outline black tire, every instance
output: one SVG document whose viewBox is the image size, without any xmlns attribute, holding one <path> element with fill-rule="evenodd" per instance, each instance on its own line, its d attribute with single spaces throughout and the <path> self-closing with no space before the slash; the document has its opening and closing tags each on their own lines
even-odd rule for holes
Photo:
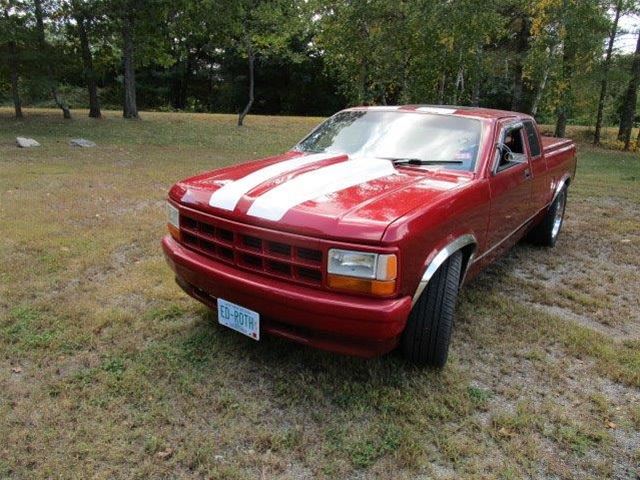
<svg viewBox="0 0 640 480">
<path fill-rule="evenodd" d="M 401 346 L 404 356 L 412 363 L 440 368 L 444 366 L 447 360 L 451 335 L 453 329 L 455 306 L 458 293 L 463 257 L 462 252 L 458 251 L 443 263 L 430 280 L 410 313 L 405 330 L 402 337 Z"/>
<path fill-rule="evenodd" d="M 554 247 L 556 243 L 563 224 L 566 207 L 567 193 L 567 186 L 565 185 L 558 194 L 556 198 L 547 211 L 540 223 L 533 228 L 528 235 L 528 240 L 537 245 L 549 247 Z"/>
</svg>

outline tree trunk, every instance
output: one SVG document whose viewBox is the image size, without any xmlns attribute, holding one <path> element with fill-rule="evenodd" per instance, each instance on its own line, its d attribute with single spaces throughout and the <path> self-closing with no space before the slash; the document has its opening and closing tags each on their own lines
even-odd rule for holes
<svg viewBox="0 0 640 480">
<path fill-rule="evenodd" d="M 566 132 L 567 118 L 567 114 L 566 109 L 563 105 L 558 109 L 556 125 L 554 136 L 559 138 L 565 137 Z"/>
<path fill-rule="evenodd" d="M 462 95 L 464 91 L 464 74 L 462 66 L 459 69 L 456 79 L 454 87 L 453 101 L 452 104 L 457 106 L 458 102 L 458 94 Z"/>
<path fill-rule="evenodd" d="M 94 118 L 101 118 L 101 114 L 97 89 L 96 75 L 93 66 L 93 61 L 86 28 L 86 18 L 82 15 L 77 15 L 76 19 L 80 41 L 83 64 L 83 71 L 89 95 L 89 117 Z"/>
<path fill-rule="evenodd" d="M 187 52 L 186 62 L 185 67 L 183 71 L 183 77 L 181 83 L 181 89 L 180 94 L 181 102 L 184 108 L 188 108 L 188 96 L 189 90 L 190 76 L 193 66 L 193 55 Z"/>
<path fill-rule="evenodd" d="M 69 106 L 66 103 L 60 96 L 57 90 L 57 86 L 54 84 L 51 85 L 51 91 L 55 104 L 62 110 L 64 119 L 72 119 L 71 114 Z"/>
<path fill-rule="evenodd" d="M 135 52 L 134 41 L 134 23 L 131 11 L 127 11 L 124 16 L 122 29 L 123 41 L 123 56 L 124 78 L 123 82 L 124 92 L 123 117 L 129 119 L 138 119 L 139 117 L 137 108 L 136 97 L 135 68 L 135 60 L 134 56 Z"/>
<path fill-rule="evenodd" d="M 14 105 L 15 115 L 15 119 L 22 119 L 23 117 L 21 103 L 21 99 L 19 93 L 19 66 L 17 46 L 15 39 L 11 39 L 8 44 L 9 52 L 9 61 L 11 88 L 12 97 Z M 10 18 L 8 8 L 5 7 L 4 12 L 5 19 L 9 22 Z"/>
<path fill-rule="evenodd" d="M 561 93 L 561 98 L 560 103 L 557 109 L 557 119 L 554 137 L 565 137 L 569 111 L 572 105 L 572 89 L 573 65 L 574 57 L 565 47 L 562 60 L 562 80 L 564 85 L 566 86 Z"/>
<path fill-rule="evenodd" d="M 479 76 L 477 76 L 474 80 L 472 91 L 471 106 L 475 107 L 479 107 L 480 103 L 480 91 L 481 81 Z"/>
<path fill-rule="evenodd" d="M 56 83 L 53 77 L 53 73 L 48 56 L 49 48 L 46 42 L 43 17 L 42 0 L 34 0 L 34 10 L 36 21 L 36 28 L 38 44 L 40 49 L 40 53 L 42 60 L 46 65 L 47 77 L 50 87 L 50 91 L 55 103 L 63 112 L 63 118 L 67 119 L 71 119 L 71 115 L 69 107 L 59 95 L 57 89 Z"/>
<path fill-rule="evenodd" d="M 632 130 L 636 111 L 637 93 L 638 84 L 640 83 L 640 34 L 638 38 L 632 66 L 632 77 L 630 80 L 625 97 L 618 136 L 618 140 L 625 142 L 625 150 L 629 150 L 630 148 Z"/>
<path fill-rule="evenodd" d="M 366 59 L 363 57 L 360 62 L 358 78 L 358 105 L 363 105 L 367 104 L 367 99 L 368 95 L 367 88 L 367 76 L 368 76 Z"/>
<path fill-rule="evenodd" d="M 210 65 L 208 72 L 208 83 L 207 104 L 207 108 L 208 112 L 213 111 L 213 101 L 214 81 L 214 77 L 215 73 L 213 65 Z"/>
<path fill-rule="evenodd" d="M 513 92 L 511 110 L 514 111 L 521 111 L 523 108 L 522 102 L 523 98 L 523 74 L 524 70 L 523 61 L 529 45 L 530 29 L 529 22 L 525 14 L 520 19 L 521 25 L 518 37 L 514 69 Z"/>
<path fill-rule="evenodd" d="M 617 31 L 619 20 L 621 13 L 622 2 L 618 2 L 616 5 L 615 17 L 613 23 L 603 67 L 600 96 L 599 98 L 595 131 L 593 144 L 597 146 L 600 144 L 601 138 L 601 130 L 603 119 L 603 115 L 608 86 L 608 75 Z"/>
<path fill-rule="evenodd" d="M 440 105 L 444 104 L 444 100 L 446 87 L 446 73 L 442 73 L 441 77 L 439 81 L 438 98 L 438 104 Z"/>
<path fill-rule="evenodd" d="M 174 64 L 171 68 L 171 85 L 169 90 L 171 105 L 174 109 L 179 110 L 183 109 L 184 105 L 181 100 L 182 84 L 183 76 L 181 72 L 182 66 L 182 59 L 176 59 Z"/>
<path fill-rule="evenodd" d="M 480 104 L 481 84 L 482 80 L 481 76 L 482 70 L 482 59 L 483 51 L 482 46 L 479 46 L 476 51 L 476 68 L 472 90 L 471 106 L 478 107 Z"/>
<path fill-rule="evenodd" d="M 22 119 L 23 115 L 21 105 L 21 101 L 19 93 L 19 77 L 18 68 L 17 47 L 15 41 L 11 41 L 9 44 L 10 65 L 11 89 L 13 100 L 16 119 Z"/>
<path fill-rule="evenodd" d="M 517 112 L 521 110 L 522 103 L 523 89 L 523 66 L 521 61 L 517 61 L 514 67 L 514 77 L 513 92 L 512 99 L 511 110 Z"/>
<path fill-rule="evenodd" d="M 555 133 L 555 137 L 565 137 L 567 121 L 569 114 L 568 110 L 573 106 L 572 89 L 573 65 L 575 58 L 575 52 L 569 50 L 565 40 L 563 47 L 561 74 L 561 78 L 563 87 L 560 93 L 561 97 L 557 110 L 557 119 Z M 569 5 L 569 0 L 562 0 L 563 16 L 566 16 Z M 566 29 L 566 18 L 563 18 L 562 27 Z"/>
<path fill-rule="evenodd" d="M 187 97 L 189 74 L 191 67 L 192 57 L 189 51 L 190 45 L 178 44 L 175 47 L 174 63 L 171 69 L 171 76 L 169 93 L 171 105 L 175 110 L 184 110 L 187 106 Z M 182 53 L 183 49 L 186 55 L 184 58 Z"/>
<path fill-rule="evenodd" d="M 244 119 L 249 112 L 251 108 L 254 101 L 255 80 L 254 77 L 254 68 L 255 58 L 253 48 L 250 39 L 246 37 L 246 45 L 248 58 L 249 76 L 249 99 L 244 109 L 240 112 L 237 125 L 242 127 Z"/>
<path fill-rule="evenodd" d="M 535 117 L 540 103 L 542 99 L 548 78 L 549 72 L 549 64 L 547 63 L 544 70 L 542 78 L 539 85 L 531 107 L 531 115 Z"/>
</svg>

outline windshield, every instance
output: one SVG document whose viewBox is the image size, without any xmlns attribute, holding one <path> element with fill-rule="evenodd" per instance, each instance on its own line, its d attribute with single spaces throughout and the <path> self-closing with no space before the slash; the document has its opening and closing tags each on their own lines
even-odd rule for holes
<svg viewBox="0 0 640 480">
<path fill-rule="evenodd" d="M 481 124 L 479 120 L 445 115 L 404 112 L 359 110 L 340 112 L 327 120 L 297 145 L 296 150 L 312 153 L 325 153 L 348 154 L 353 157 L 371 157 L 395 160 L 414 160 L 417 165 L 419 161 L 445 168 L 470 171 L 474 170 L 480 142 Z"/>
</svg>

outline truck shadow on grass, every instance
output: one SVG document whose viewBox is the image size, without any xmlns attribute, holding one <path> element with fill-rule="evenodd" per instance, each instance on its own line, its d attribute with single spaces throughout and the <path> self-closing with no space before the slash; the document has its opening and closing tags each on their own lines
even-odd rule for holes
<svg viewBox="0 0 640 480">
<path fill-rule="evenodd" d="M 314 390 L 319 385 L 326 385 L 329 394 L 339 388 L 340 383 L 360 383 L 364 389 L 385 387 L 394 388 L 410 385 L 418 378 L 432 387 L 447 381 L 447 377 L 462 375 L 459 369 L 473 369 L 475 365 L 461 363 L 461 352 L 465 358 L 472 352 L 498 346 L 497 342 L 487 345 L 488 331 L 499 333 L 508 330 L 521 330 L 513 335 L 500 336 L 498 352 L 514 352 L 526 341 L 539 323 L 539 318 L 529 305 L 521 305 L 524 293 L 514 296 L 513 292 L 520 284 L 515 272 L 517 268 L 526 269 L 522 262 L 534 264 L 527 258 L 539 256 L 538 249 L 527 244 L 518 244 L 507 256 L 487 269 L 461 290 L 458 302 L 458 312 L 449 365 L 442 371 L 413 365 L 404 360 L 398 350 L 378 358 L 364 359 L 320 351 L 266 335 L 258 343 L 218 324 L 215 312 L 202 307 L 195 322 L 182 343 L 186 357 L 195 366 L 207 365 L 212 368 L 223 357 L 225 362 L 233 359 L 245 370 L 260 374 L 264 378 L 276 378 L 278 372 L 285 372 L 285 376 L 316 380 L 302 388 Z M 479 323 L 484 331 L 479 338 L 473 336 Z M 327 397 L 323 395 L 303 394 L 302 398 Z M 289 401 L 294 400 L 297 395 L 288 396 Z M 553 343 L 554 339 L 549 337 L 548 342 Z"/>
</svg>

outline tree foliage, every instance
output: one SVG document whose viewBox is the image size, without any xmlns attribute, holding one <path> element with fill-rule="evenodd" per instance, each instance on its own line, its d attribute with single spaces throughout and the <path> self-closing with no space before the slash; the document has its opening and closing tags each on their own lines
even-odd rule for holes
<svg viewBox="0 0 640 480">
<path fill-rule="evenodd" d="M 525 111 L 557 124 L 556 133 L 561 135 L 567 122 L 593 123 L 600 116 L 606 124 L 620 119 L 621 105 L 632 73 L 630 55 L 614 51 L 610 56 L 603 55 L 612 27 L 611 8 L 622 3 L 623 15 L 638 6 L 634 0 L 397 0 L 156 0 L 0 0 L 0 94 L 8 101 L 31 104 L 50 100 L 51 86 L 74 107 L 89 105 L 93 116 L 99 116 L 100 103 L 110 108 L 122 106 L 126 116 L 136 117 L 138 107 L 238 112 L 240 123 L 249 110 L 260 113 L 327 114 L 345 105 L 368 104 L 423 103 L 475 105 Z M 40 35 L 35 6 L 42 6 L 45 48 L 37 47 Z M 601 109 L 598 100 L 603 77 L 608 78 Z"/>
</svg>

